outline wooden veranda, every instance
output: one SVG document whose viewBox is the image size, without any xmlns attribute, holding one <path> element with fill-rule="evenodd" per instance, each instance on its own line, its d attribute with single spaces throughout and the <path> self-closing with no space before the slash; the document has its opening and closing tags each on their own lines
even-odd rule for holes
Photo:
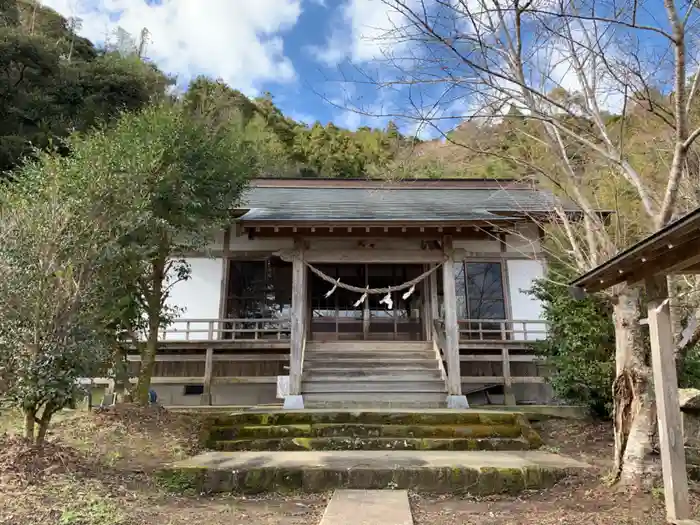
<svg viewBox="0 0 700 525">
<path fill-rule="evenodd" d="M 688 486 L 681 414 L 679 403 L 674 338 L 671 322 L 667 276 L 678 274 L 700 274 L 700 207 L 694 211 L 620 253 L 616 256 L 573 281 L 572 292 L 575 297 L 582 297 L 587 293 L 599 292 L 623 283 L 634 285 L 644 282 L 647 299 L 647 320 L 649 328 L 654 389 L 656 401 L 667 518 L 671 523 L 690 523 L 691 513 L 688 497 Z"/>
</svg>

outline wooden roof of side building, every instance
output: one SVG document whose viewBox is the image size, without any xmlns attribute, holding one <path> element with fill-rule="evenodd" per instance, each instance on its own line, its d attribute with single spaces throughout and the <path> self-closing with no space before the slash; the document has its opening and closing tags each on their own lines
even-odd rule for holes
<svg viewBox="0 0 700 525">
<path fill-rule="evenodd" d="M 656 275 L 685 274 L 700 274 L 700 207 L 675 221 L 658 231 L 619 253 L 614 257 L 579 277 L 570 284 L 575 295 L 580 295 L 579 291 L 590 292 L 597 292 L 625 282 L 632 284 Z"/>
</svg>

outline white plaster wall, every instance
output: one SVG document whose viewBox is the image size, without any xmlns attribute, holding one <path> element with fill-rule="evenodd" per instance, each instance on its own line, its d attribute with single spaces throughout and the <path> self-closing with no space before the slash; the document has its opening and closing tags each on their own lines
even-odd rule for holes
<svg viewBox="0 0 700 525">
<path fill-rule="evenodd" d="M 168 327 L 165 340 L 172 341 L 186 340 L 185 319 L 218 319 L 221 288 L 221 281 L 223 277 L 223 260 L 219 258 L 186 258 L 191 267 L 191 274 L 189 279 L 175 284 L 171 290 L 166 304 L 184 309 L 174 323 Z M 189 333 L 189 340 L 207 340 L 209 323 L 191 323 L 190 330 L 203 330 L 203 332 Z M 219 329 L 216 324 L 213 329 Z"/>
<path fill-rule="evenodd" d="M 523 224 L 517 226 L 517 233 L 507 234 L 505 239 L 506 245 L 506 252 L 513 253 L 531 254 L 540 252 L 541 248 L 540 243 L 538 226 L 535 224 Z"/>
<path fill-rule="evenodd" d="M 540 278 L 544 275 L 544 267 L 542 261 L 522 259 L 524 260 L 507 260 L 507 266 L 510 302 L 511 304 L 512 318 L 516 320 L 538 320 L 542 318 L 542 306 L 540 301 L 525 293 L 531 287 L 534 280 Z M 524 333 L 524 323 L 513 323 L 514 339 L 519 340 L 537 340 L 546 338 L 546 333 Z M 544 325 L 537 323 L 527 323 L 527 332 L 545 332 Z"/>
</svg>

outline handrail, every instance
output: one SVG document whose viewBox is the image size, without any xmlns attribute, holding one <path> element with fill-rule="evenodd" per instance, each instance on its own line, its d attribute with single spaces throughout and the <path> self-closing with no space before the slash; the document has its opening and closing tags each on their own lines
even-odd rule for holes
<svg viewBox="0 0 700 525">
<path fill-rule="evenodd" d="M 159 340 L 164 341 L 200 341 L 223 340 L 286 340 L 290 339 L 291 323 L 290 318 L 212 318 L 208 319 L 200 318 L 178 318 L 173 321 L 164 329 L 159 332 Z"/>
<path fill-rule="evenodd" d="M 448 374 L 444 364 L 444 359 L 443 350 L 445 345 L 444 334 L 442 333 L 439 321 L 435 320 L 432 326 L 432 339 L 433 347 L 439 366 L 440 373 L 445 385 L 446 390 L 449 389 L 448 380 Z"/>
<path fill-rule="evenodd" d="M 546 338 L 548 331 L 549 322 L 544 320 L 538 319 L 529 320 L 523 319 L 459 319 L 458 323 L 460 336 L 460 340 L 492 342 L 517 341 L 534 341 Z"/>
</svg>

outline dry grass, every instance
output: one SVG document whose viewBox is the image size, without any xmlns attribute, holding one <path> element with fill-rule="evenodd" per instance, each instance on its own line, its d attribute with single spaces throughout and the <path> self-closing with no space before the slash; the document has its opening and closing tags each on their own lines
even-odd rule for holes
<svg viewBox="0 0 700 525">
<path fill-rule="evenodd" d="M 324 496 L 241 498 L 174 495 L 155 482 L 149 474 L 160 465 L 181 459 L 197 451 L 200 421 L 194 416 L 166 411 L 160 408 L 142 408 L 130 404 L 90 413 L 82 411 L 68 411 L 61 413 L 50 432 L 47 445 L 40 451 L 16 435 L 21 427 L 21 418 L 15 413 L 3 414 L 0 438 L 0 525 L 173 525 L 199 523 L 210 525 L 299 525 L 316 522 L 327 502 Z"/>
<path fill-rule="evenodd" d="M 654 487 L 646 491 L 633 492 L 609 487 L 604 480 L 612 464 L 613 441 L 611 423 L 595 423 L 565 420 L 553 420 L 536 425 L 550 451 L 571 456 L 591 464 L 593 468 L 579 475 L 568 478 L 549 490 L 526 492 L 517 496 L 495 496 L 480 498 L 467 498 L 411 496 L 415 525 L 517 525 L 528 523 L 543 525 L 650 525 L 666 523 L 662 488 Z M 700 487 L 694 486 L 691 496 L 695 516 L 700 516 Z"/>
<path fill-rule="evenodd" d="M 40 452 L 16 436 L 0 434 L 0 525 L 188 525 L 195 523 L 210 525 L 313 525 L 319 521 L 329 495 L 272 495 L 256 498 L 175 494 L 153 481 L 150 472 L 161 464 L 180 459 L 196 451 L 200 422 L 195 416 L 127 405 L 94 413 L 68 411 L 61 414 L 51 432 L 47 446 Z M 632 493 L 610 489 L 601 481 L 611 464 L 612 444 L 610 425 L 570 421 L 551 421 L 540 425 L 539 429 L 550 451 L 574 456 L 595 466 L 590 471 L 563 481 L 552 489 L 524 493 L 518 496 L 496 496 L 481 498 L 458 498 L 439 496 L 411 495 L 415 525 L 501 525 L 531 523 L 545 525 L 580 524 L 603 525 L 660 524 L 665 522 L 662 491 L 655 487 L 646 492 Z M 2 414 L 0 428 L 13 433 L 20 428 L 21 419 L 12 414 Z M 700 497 L 693 493 L 693 505 L 700 516 Z"/>
</svg>

